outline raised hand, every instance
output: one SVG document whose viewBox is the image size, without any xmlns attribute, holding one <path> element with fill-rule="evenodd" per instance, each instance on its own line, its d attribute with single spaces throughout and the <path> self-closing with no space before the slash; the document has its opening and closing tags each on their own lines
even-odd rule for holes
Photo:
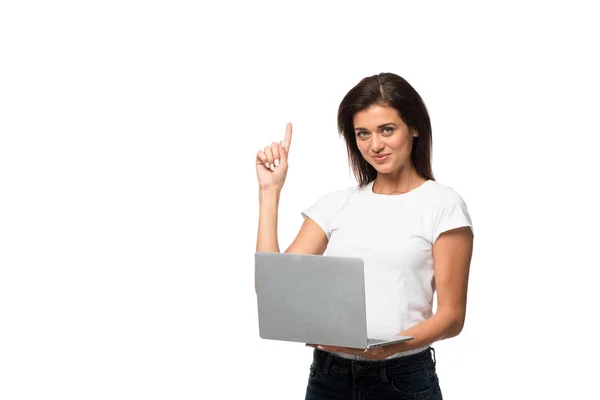
<svg viewBox="0 0 600 400">
<path fill-rule="evenodd" d="M 256 159 L 256 164 L 257 176 L 260 189 L 279 190 L 283 187 L 287 173 L 288 167 L 288 157 L 292 135 L 292 124 L 288 123 L 286 127 L 286 132 L 283 142 L 273 142 L 270 146 L 266 146 L 263 150 L 258 151 Z"/>
</svg>

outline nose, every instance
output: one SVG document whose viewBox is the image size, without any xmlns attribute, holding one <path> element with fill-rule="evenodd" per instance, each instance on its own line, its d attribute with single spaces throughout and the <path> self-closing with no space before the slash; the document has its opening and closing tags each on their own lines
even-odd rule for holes
<svg viewBox="0 0 600 400">
<path fill-rule="evenodd" d="M 377 153 L 383 150 L 384 144 L 380 137 L 376 133 L 372 135 L 371 145 L 371 149 L 373 152 Z"/>
</svg>

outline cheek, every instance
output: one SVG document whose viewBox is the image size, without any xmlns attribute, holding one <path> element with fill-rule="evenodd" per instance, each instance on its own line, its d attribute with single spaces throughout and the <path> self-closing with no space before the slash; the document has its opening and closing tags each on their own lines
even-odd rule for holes
<svg viewBox="0 0 600 400">
<path fill-rule="evenodd" d="M 368 145 L 365 145 L 365 142 L 362 142 L 357 140 L 357 146 L 359 150 L 363 156 L 367 151 L 368 153 Z"/>
<path fill-rule="evenodd" d="M 388 143 L 389 147 L 393 149 L 394 151 L 403 153 L 408 151 L 409 152 L 410 152 L 412 144 L 408 138 L 400 138 L 389 142 Z"/>
</svg>

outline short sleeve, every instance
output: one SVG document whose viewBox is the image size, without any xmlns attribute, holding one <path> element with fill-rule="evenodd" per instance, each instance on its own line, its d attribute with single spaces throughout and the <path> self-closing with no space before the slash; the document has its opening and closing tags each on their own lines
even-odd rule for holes
<svg viewBox="0 0 600 400">
<path fill-rule="evenodd" d="M 434 243 L 442 233 L 454 229 L 467 226 L 470 227 L 472 232 L 474 233 L 471 218 L 467 208 L 466 204 L 460 195 L 455 191 L 449 188 L 448 187 L 440 197 L 434 209 L 433 233 L 432 238 L 432 243 Z"/>
<path fill-rule="evenodd" d="M 332 220 L 343 207 L 349 196 L 349 190 L 345 189 L 327 194 L 321 197 L 312 205 L 301 212 L 303 218 L 309 217 L 310 218 L 321 227 L 327 238 L 329 240 L 332 232 L 331 225 Z"/>
</svg>

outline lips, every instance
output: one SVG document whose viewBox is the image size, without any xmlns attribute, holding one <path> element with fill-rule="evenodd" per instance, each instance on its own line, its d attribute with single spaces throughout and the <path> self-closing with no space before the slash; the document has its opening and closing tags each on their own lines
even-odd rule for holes
<svg viewBox="0 0 600 400">
<path fill-rule="evenodd" d="M 389 154 L 384 154 L 386 155 L 382 155 L 374 156 L 373 158 L 375 162 L 380 163 L 385 162 L 389 156 Z"/>
</svg>

